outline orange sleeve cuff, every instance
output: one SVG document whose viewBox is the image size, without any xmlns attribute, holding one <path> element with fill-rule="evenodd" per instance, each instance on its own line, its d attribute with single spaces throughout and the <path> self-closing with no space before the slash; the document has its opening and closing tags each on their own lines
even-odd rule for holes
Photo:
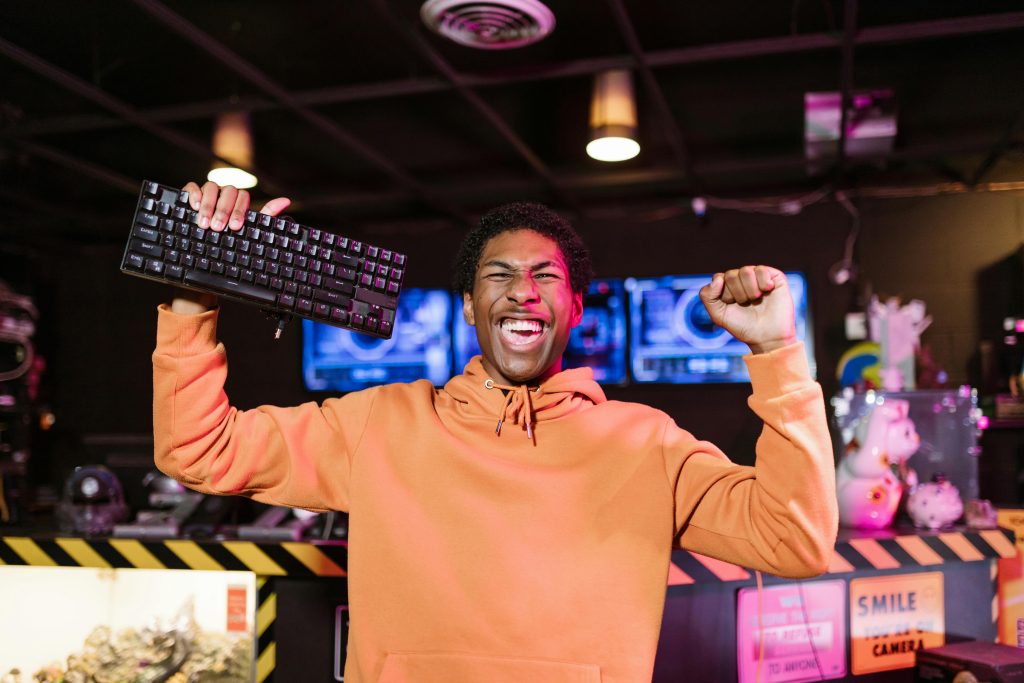
<svg viewBox="0 0 1024 683">
<path fill-rule="evenodd" d="M 218 308 L 196 315 L 182 315 L 172 312 L 167 304 L 160 304 L 158 308 L 157 341 L 155 353 L 179 357 L 199 355 L 215 348 L 217 344 L 216 334 L 217 330 Z"/>
<path fill-rule="evenodd" d="M 797 342 L 764 354 L 748 354 L 744 358 L 748 368 L 754 395 L 777 396 L 789 393 L 805 387 L 813 382 L 803 342 Z"/>
</svg>

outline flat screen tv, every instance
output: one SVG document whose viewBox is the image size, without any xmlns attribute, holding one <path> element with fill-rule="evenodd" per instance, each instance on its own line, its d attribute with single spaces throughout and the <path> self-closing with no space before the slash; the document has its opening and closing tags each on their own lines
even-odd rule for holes
<svg viewBox="0 0 1024 683">
<path fill-rule="evenodd" d="M 630 370 L 634 382 L 680 384 L 749 382 L 749 375 L 741 357 L 749 353 L 749 348 L 712 322 L 699 296 L 699 289 L 710 281 L 710 275 L 670 276 L 648 279 L 627 279 L 625 284 L 630 300 L 629 335 L 630 343 Z M 795 307 L 797 337 L 805 343 L 811 370 L 815 372 L 813 345 L 813 328 L 810 321 L 806 282 L 802 273 L 786 272 Z"/>
<path fill-rule="evenodd" d="M 380 384 L 428 379 L 440 387 L 451 377 L 451 344 L 452 298 L 447 289 L 423 289 L 409 288 L 400 294 L 393 336 L 385 340 L 304 319 L 302 365 L 305 387 L 312 391 L 348 392 Z"/>
<path fill-rule="evenodd" d="M 626 363 L 626 334 L 627 328 L 625 291 L 622 281 L 617 279 L 603 279 L 593 281 L 584 300 L 584 312 L 581 324 L 572 330 L 563 359 L 563 368 L 570 368 L 588 366 L 594 370 L 595 380 L 602 384 L 624 384 L 627 378 Z M 456 373 L 461 372 L 472 356 L 480 353 L 474 327 L 466 324 L 462 312 L 462 296 L 455 296 L 455 305 L 453 341 Z"/>
</svg>

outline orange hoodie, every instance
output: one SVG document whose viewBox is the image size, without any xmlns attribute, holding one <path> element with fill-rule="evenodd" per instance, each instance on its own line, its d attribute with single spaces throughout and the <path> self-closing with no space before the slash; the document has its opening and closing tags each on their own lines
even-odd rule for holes
<svg viewBox="0 0 1024 683">
<path fill-rule="evenodd" d="M 216 311 L 186 318 L 161 307 L 154 363 L 154 424 L 157 467 L 190 487 L 207 493 L 245 495 L 268 504 L 349 511 L 348 572 L 351 624 L 346 671 L 347 682 L 418 683 L 635 683 L 651 680 L 672 545 L 778 575 L 804 577 L 824 572 L 833 547 L 837 522 L 832 453 L 820 387 L 811 380 L 800 344 L 746 359 L 754 388 L 748 404 L 765 422 L 754 467 L 734 466 L 713 444 L 695 439 L 664 413 L 642 405 L 607 400 L 588 368 L 564 371 L 528 393 L 520 389 L 509 398 L 489 381 L 478 356 L 440 391 L 426 381 L 382 386 L 292 408 L 266 406 L 244 411 L 232 407 L 222 388 L 228 370 L 224 347 L 216 341 Z"/>
</svg>

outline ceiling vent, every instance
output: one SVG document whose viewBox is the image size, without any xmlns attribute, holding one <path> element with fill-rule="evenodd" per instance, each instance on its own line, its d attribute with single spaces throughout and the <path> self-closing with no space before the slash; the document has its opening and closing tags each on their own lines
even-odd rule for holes
<svg viewBox="0 0 1024 683">
<path fill-rule="evenodd" d="M 498 0 L 487 2 L 468 0 L 429 0 L 421 6 L 421 18 L 428 27 L 437 33 L 459 44 L 480 49 L 511 49 L 525 46 L 541 40 L 555 28 L 555 17 L 549 8 L 537 0 Z"/>
</svg>

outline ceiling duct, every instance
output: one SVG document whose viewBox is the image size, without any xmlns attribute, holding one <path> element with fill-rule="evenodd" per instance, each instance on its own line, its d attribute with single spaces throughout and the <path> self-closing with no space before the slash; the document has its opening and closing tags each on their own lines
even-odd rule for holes
<svg viewBox="0 0 1024 683">
<path fill-rule="evenodd" d="M 537 0 L 496 0 L 485 2 L 470 0 L 429 0 L 422 5 L 420 14 L 423 21 L 431 30 L 459 44 L 479 49 L 509 49 L 521 47 L 537 42 L 545 37 L 555 28 L 555 17 L 549 8 Z"/>
</svg>

